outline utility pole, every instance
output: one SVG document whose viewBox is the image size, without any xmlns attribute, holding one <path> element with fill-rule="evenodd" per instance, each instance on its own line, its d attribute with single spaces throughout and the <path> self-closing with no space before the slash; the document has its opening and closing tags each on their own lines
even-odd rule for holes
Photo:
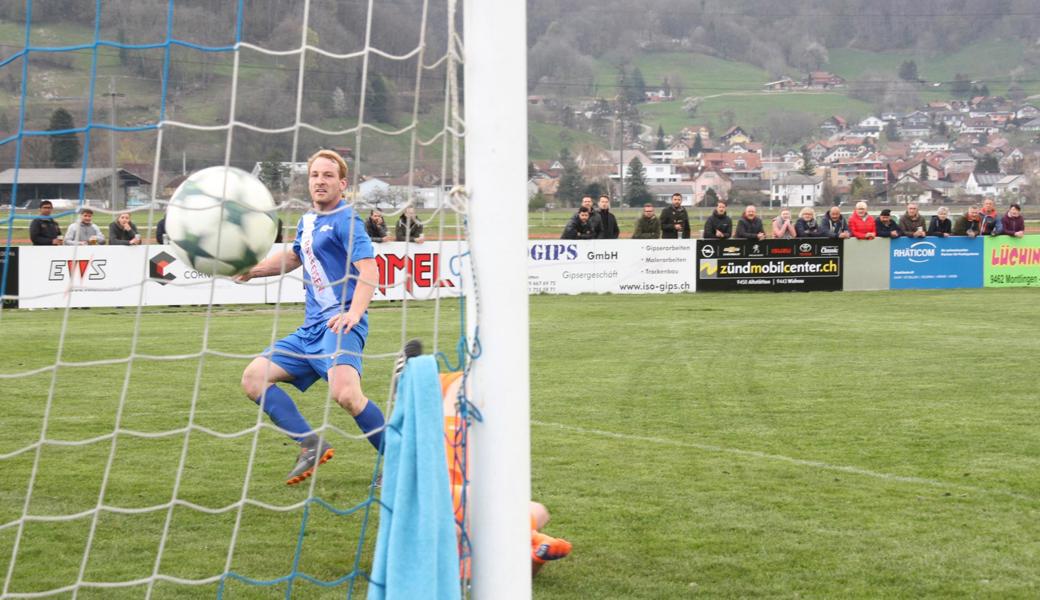
<svg viewBox="0 0 1040 600">
<path fill-rule="evenodd" d="M 109 136 L 110 164 L 112 170 L 110 192 L 110 210 L 116 210 L 123 207 L 117 205 L 117 187 L 119 182 L 118 169 L 116 162 L 115 140 L 116 132 L 114 129 L 109 129 Z M 115 92 L 115 84 L 114 77 L 110 77 L 109 86 L 109 91 L 103 95 L 108 96 L 110 100 L 110 123 L 113 128 L 117 125 L 116 110 L 116 98 L 125 96 L 125 94 Z"/>
<path fill-rule="evenodd" d="M 615 135 L 620 134 L 618 147 L 619 151 L 619 182 L 620 196 L 616 199 L 619 206 L 624 195 L 624 179 L 625 175 L 624 162 L 625 125 L 624 116 L 624 101 L 621 95 L 615 96 L 615 121 L 614 132 L 612 132 L 612 144 Z M 616 126 L 617 120 L 620 120 L 621 124 L 620 130 Z"/>
</svg>

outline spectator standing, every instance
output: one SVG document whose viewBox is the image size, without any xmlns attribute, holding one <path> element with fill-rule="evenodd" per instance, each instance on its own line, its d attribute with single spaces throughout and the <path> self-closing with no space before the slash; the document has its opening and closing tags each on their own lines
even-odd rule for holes
<svg viewBox="0 0 1040 600">
<path fill-rule="evenodd" d="M 635 224 L 635 230 L 632 237 L 635 239 L 659 239 L 662 235 L 661 221 L 655 213 L 652 204 L 648 203 L 644 205 L 642 214 L 637 220 Z"/>
<path fill-rule="evenodd" d="M 618 239 L 620 235 L 620 231 L 615 217 L 610 211 L 610 200 L 609 196 L 604 195 L 599 197 L 599 209 L 597 214 L 599 219 L 597 237 L 599 239 Z"/>
<path fill-rule="evenodd" d="M 157 223 L 155 229 L 155 233 L 156 243 L 161 244 L 167 244 L 166 235 L 166 231 L 165 222 L 166 216 L 164 215 Z"/>
<path fill-rule="evenodd" d="M 953 227 L 952 233 L 956 236 L 961 236 L 976 237 L 981 232 L 981 217 L 977 205 L 971 205 L 963 215 L 957 219 Z"/>
<path fill-rule="evenodd" d="M 931 218 L 927 232 L 927 236 L 942 237 L 950 237 L 952 233 L 952 222 L 949 218 L 949 211 L 947 207 L 942 206 L 937 209 L 937 214 Z"/>
<path fill-rule="evenodd" d="M 137 245 L 141 244 L 141 239 L 136 226 L 131 220 L 131 216 L 129 212 L 123 212 L 118 214 L 116 219 L 109 226 L 109 245 Z"/>
<path fill-rule="evenodd" d="M 828 214 L 821 219 L 820 226 L 821 237 L 846 239 L 850 237 L 850 231 L 846 220 L 838 206 L 834 206 L 829 209 Z"/>
<path fill-rule="evenodd" d="M 416 217 L 416 212 L 414 206 L 408 204 L 405 208 L 396 225 L 395 234 L 396 241 L 410 241 L 414 243 L 420 244 L 425 241 L 423 234 L 423 225 Z"/>
<path fill-rule="evenodd" d="M 660 222 L 662 230 L 662 238 L 669 239 L 689 239 L 691 234 L 689 218 L 686 208 L 682 206 L 682 195 L 679 193 L 674 193 L 671 197 L 671 205 L 663 209 L 660 216 Z"/>
<path fill-rule="evenodd" d="M 600 227 L 599 222 L 599 218 L 593 198 L 586 194 L 582 199 L 579 208 L 587 208 L 590 216 L 590 224 L 597 236 Z M 577 222 L 579 217 L 577 210 L 572 216 L 570 220 L 572 222 Z"/>
<path fill-rule="evenodd" d="M 815 211 L 810 207 L 803 207 L 800 212 L 798 221 L 795 223 L 796 237 L 800 238 L 807 237 L 821 237 L 822 235 L 815 217 Z"/>
<path fill-rule="evenodd" d="M 851 235 L 858 239 L 870 240 L 875 238 L 877 234 L 876 223 L 874 217 L 868 214 L 867 202 L 860 201 L 855 204 L 855 209 L 848 221 L 848 225 Z"/>
<path fill-rule="evenodd" d="M 909 202 L 907 206 L 905 214 L 900 218 L 899 227 L 906 236 L 922 238 L 927 235 L 927 225 L 922 215 L 920 215 L 917 202 Z"/>
<path fill-rule="evenodd" d="M 998 235 L 999 233 L 1001 218 L 995 206 L 995 201 L 991 198 L 985 198 L 980 211 L 980 235 Z"/>
<path fill-rule="evenodd" d="M 1019 204 L 1015 203 L 1010 205 L 1006 214 L 1001 220 L 1001 224 L 1000 231 L 993 235 L 1006 235 L 1020 238 L 1024 236 L 1025 227 L 1024 218 L 1021 214 L 1021 208 Z"/>
<path fill-rule="evenodd" d="M 734 238 L 763 240 L 766 236 L 761 218 L 757 216 L 757 207 L 752 204 L 746 206 L 742 215 L 738 220 L 737 229 Z"/>
<path fill-rule="evenodd" d="M 591 213 L 589 209 L 583 206 L 579 208 L 576 214 L 577 219 L 569 220 L 560 239 L 579 240 L 595 239 L 595 232 L 591 222 Z"/>
<path fill-rule="evenodd" d="M 365 223 L 366 231 L 373 242 L 384 242 L 388 236 L 388 229 L 380 209 L 373 209 L 370 214 Z"/>
<path fill-rule="evenodd" d="M 875 223 L 877 237 L 896 238 L 900 237 L 902 233 L 896 221 L 892 219 L 890 209 L 885 208 L 881 211 L 878 218 Z"/>
<path fill-rule="evenodd" d="M 105 244 L 105 238 L 99 227 L 92 222 L 93 214 L 93 210 L 87 206 L 80 209 L 80 220 L 70 225 L 65 235 L 64 240 L 64 245 L 84 245 Z"/>
<path fill-rule="evenodd" d="M 780 239 L 791 239 L 799 236 L 795 227 L 792 221 L 792 216 L 789 208 L 783 208 L 778 216 L 774 220 L 772 224 L 772 232 L 773 238 Z"/>
<path fill-rule="evenodd" d="M 713 212 L 705 222 L 703 234 L 703 239 L 729 239 L 732 235 L 732 220 L 726 213 L 727 206 L 725 202 L 720 200 L 717 204 Z"/>
<path fill-rule="evenodd" d="M 60 228 L 56 221 L 52 218 L 53 206 L 52 201 L 44 200 L 40 202 L 39 209 L 40 215 L 33 219 L 30 225 L 30 238 L 33 245 L 39 246 L 62 245 L 63 241 Z"/>
</svg>

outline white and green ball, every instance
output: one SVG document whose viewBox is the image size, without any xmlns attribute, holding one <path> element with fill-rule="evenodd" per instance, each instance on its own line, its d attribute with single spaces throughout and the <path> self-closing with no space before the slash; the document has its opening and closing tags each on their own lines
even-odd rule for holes
<svg viewBox="0 0 1040 600">
<path fill-rule="evenodd" d="M 204 169 L 193 174 L 181 184 L 173 194 L 166 213 L 166 228 L 174 253 L 197 271 L 212 275 L 231 276 L 245 272 L 265 257 L 274 242 L 277 227 L 276 206 L 270 193 L 263 183 L 244 171 L 233 167 L 216 166 Z"/>
</svg>

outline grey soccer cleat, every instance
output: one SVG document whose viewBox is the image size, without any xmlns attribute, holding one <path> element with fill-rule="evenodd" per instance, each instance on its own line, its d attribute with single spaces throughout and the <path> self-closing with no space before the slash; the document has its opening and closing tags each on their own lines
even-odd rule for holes
<svg viewBox="0 0 1040 600">
<path fill-rule="evenodd" d="M 332 459 L 334 455 L 334 450 L 328 442 L 315 435 L 310 435 L 301 442 L 301 449 L 296 463 L 286 481 L 287 485 L 295 485 L 310 477 L 318 464 L 323 464 Z"/>
</svg>

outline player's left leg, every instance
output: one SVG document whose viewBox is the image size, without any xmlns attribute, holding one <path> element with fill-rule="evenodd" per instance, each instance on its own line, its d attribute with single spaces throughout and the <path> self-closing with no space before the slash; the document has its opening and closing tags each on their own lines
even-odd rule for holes
<svg viewBox="0 0 1040 600">
<path fill-rule="evenodd" d="M 368 439 L 378 452 L 382 452 L 383 428 L 385 424 L 384 415 L 377 405 L 365 396 L 361 388 L 362 356 L 367 334 L 367 327 L 360 324 L 350 330 L 339 334 L 328 331 L 323 335 L 322 342 L 323 353 L 334 356 L 327 363 L 327 376 L 332 398 L 352 416 L 361 431 L 367 435 Z"/>
<path fill-rule="evenodd" d="M 368 440 L 378 451 L 382 451 L 383 428 L 385 423 L 384 416 L 378 406 L 367 398 L 362 391 L 360 374 L 352 365 L 338 364 L 329 369 L 329 383 L 333 399 L 342 407 L 349 412 L 362 432 L 368 435 Z"/>
</svg>

